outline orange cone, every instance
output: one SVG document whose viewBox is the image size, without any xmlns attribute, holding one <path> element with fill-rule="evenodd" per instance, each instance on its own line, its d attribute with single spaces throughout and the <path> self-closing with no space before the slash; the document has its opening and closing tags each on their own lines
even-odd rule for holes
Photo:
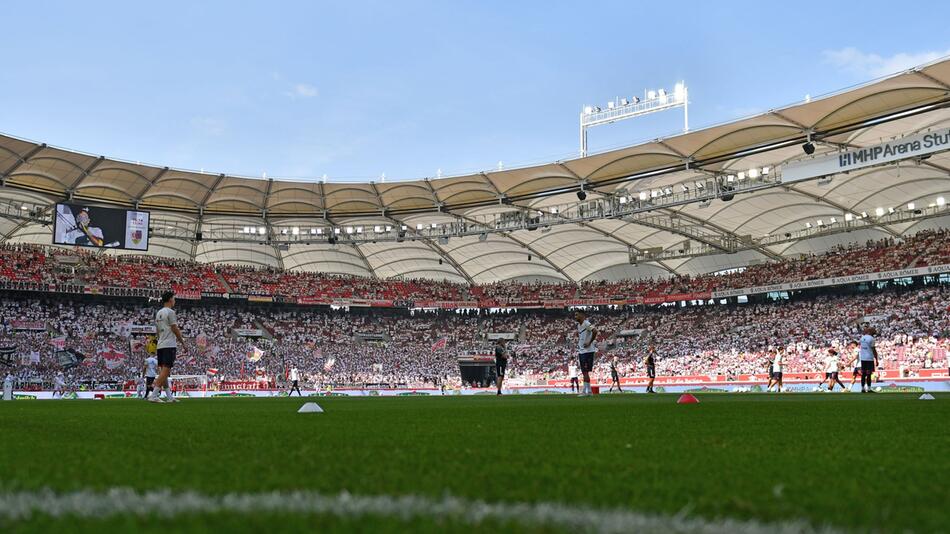
<svg viewBox="0 0 950 534">
<path fill-rule="evenodd" d="M 677 404 L 692 404 L 699 403 L 699 401 L 694 395 L 687 393 L 680 396 L 677 401 Z"/>
</svg>

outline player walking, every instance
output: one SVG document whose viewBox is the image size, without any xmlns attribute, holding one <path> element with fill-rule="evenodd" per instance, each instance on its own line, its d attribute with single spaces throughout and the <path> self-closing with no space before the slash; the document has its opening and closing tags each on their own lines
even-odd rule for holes
<svg viewBox="0 0 950 534">
<path fill-rule="evenodd" d="M 873 335 L 874 329 L 869 325 L 864 327 L 864 334 L 859 341 L 859 356 L 861 367 L 862 389 L 862 393 L 872 393 L 872 376 L 879 361 L 878 353 L 876 349 L 875 342 Z"/>
<path fill-rule="evenodd" d="M 580 391 L 579 381 L 578 380 L 578 370 L 576 365 L 571 362 L 568 366 L 568 372 L 570 380 L 571 390 L 572 393 Z"/>
<path fill-rule="evenodd" d="M 846 388 L 839 378 L 839 352 L 833 348 L 828 349 L 828 355 L 825 360 L 825 379 L 827 382 L 828 391 L 832 392 L 836 383 L 840 385 L 843 391 Z"/>
<path fill-rule="evenodd" d="M 54 398 L 56 398 L 58 393 L 60 399 L 63 399 L 66 384 L 65 377 L 62 371 L 58 371 L 54 378 L 54 384 L 52 396 Z"/>
<path fill-rule="evenodd" d="M 505 339 L 498 339 L 494 348 L 496 377 L 497 395 L 502 395 L 502 387 L 505 376 L 508 361 L 508 357 Z"/>
<path fill-rule="evenodd" d="M 618 368 L 618 358 L 615 354 L 610 361 L 610 366 L 611 376 L 612 382 L 609 391 L 613 391 L 614 386 L 616 385 L 618 392 L 622 392 L 619 373 Z"/>
<path fill-rule="evenodd" d="M 184 345 L 184 339 L 177 323 L 177 318 L 174 311 L 175 301 L 174 291 L 166 291 L 161 296 L 162 307 L 156 314 L 157 355 L 158 375 L 154 383 L 154 389 L 147 399 L 151 402 L 162 402 L 159 398 L 159 391 L 164 390 L 166 395 L 165 402 L 177 402 L 172 393 L 169 383 L 168 378 L 175 361 L 178 345 Z"/>
<path fill-rule="evenodd" d="M 145 394 L 144 398 L 148 399 L 154 388 L 153 387 L 158 371 L 158 358 L 153 354 L 147 354 L 143 366 L 143 376 L 145 379 Z"/>
<path fill-rule="evenodd" d="M 648 384 L 646 389 L 646 393 L 656 393 L 653 387 L 656 375 L 656 350 L 655 346 L 651 344 L 648 348 L 647 355 L 645 359 L 645 363 L 648 379 Z"/>
<path fill-rule="evenodd" d="M 300 388 L 298 384 L 299 378 L 299 370 L 293 365 L 289 373 L 289 378 L 292 382 L 292 384 L 288 396 L 291 396 L 295 389 L 300 397 L 302 394 Z"/>
<path fill-rule="evenodd" d="M 578 309 L 575 313 L 575 320 L 578 324 L 577 328 L 578 336 L 578 356 L 580 369 L 583 376 L 583 389 L 580 394 L 582 396 L 588 396 L 592 394 L 590 374 L 593 369 L 596 347 L 595 340 L 597 335 L 597 331 L 591 324 L 587 318 L 586 312 Z"/>
</svg>

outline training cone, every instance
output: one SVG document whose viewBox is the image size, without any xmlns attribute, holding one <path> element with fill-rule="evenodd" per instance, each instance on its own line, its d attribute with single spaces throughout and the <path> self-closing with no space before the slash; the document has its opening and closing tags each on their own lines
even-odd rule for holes
<svg viewBox="0 0 950 534">
<path fill-rule="evenodd" d="M 699 401 L 694 395 L 687 393 L 680 396 L 677 401 L 677 404 L 692 404 L 699 403 Z"/>
<path fill-rule="evenodd" d="M 924 393 L 917 399 L 920 400 L 934 400 L 934 396 L 928 393 Z"/>
<path fill-rule="evenodd" d="M 313 402 L 308 402 L 301 406 L 297 413 L 323 413 L 324 411 L 317 403 Z"/>
</svg>

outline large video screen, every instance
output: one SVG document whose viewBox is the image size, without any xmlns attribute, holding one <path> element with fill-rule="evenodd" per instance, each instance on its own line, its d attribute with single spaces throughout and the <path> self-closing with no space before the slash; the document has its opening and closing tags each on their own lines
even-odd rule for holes
<svg viewBox="0 0 950 534">
<path fill-rule="evenodd" d="M 53 239 L 54 244 L 84 246 L 102 248 L 115 248 L 144 251 L 148 250 L 149 230 L 149 212 L 94 206 L 72 203 L 58 203 L 56 207 L 56 216 Z"/>
</svg>

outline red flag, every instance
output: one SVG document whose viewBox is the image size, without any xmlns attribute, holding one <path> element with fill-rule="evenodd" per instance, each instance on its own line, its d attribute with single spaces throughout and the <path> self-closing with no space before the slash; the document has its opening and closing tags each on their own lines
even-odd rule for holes
<svg viewBox="0 0 950 534">
<path fill-rule="evenodd" d="M 447 337 L 443 336 L 432 345 L 431 349 L 434 351 L 442 349 L 446 347 L 447 343 Z"/>
</svg>

